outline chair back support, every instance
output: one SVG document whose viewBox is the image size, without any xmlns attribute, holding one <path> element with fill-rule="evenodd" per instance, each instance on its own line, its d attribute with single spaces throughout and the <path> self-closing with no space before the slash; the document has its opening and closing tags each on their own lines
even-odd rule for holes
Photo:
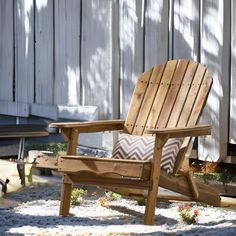
<svg viewBox="0 0 236 236">
<path fill-rule="evenodd" d="M 205 103 L 212 84 L 212 78 L 207 69 L 202 65 L 196 62 L 189 60 L 172 60 L 154 67 L 140 75 L 136 84 L 131 101 L 130 106 L 124 128 L 124 133 L 136 135 L 145 135 L 145 129 L 158 128 L 163 128 L 184 127 L 194 125 L 197 123 Z M 190 138 L 187 138 L 182 146 L 181 156 L 185 155 Z M 176 169 L 176 173 L 182 164 L 181 160 Z"/>
</svg>

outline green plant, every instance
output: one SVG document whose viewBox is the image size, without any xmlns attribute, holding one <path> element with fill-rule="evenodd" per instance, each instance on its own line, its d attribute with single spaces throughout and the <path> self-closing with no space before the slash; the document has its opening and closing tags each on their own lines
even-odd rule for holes
<svg viewBox="0 0 236 236">
<path fill-rule="evenodd" d="M 105 207 L 109 207 L 107 205 L 107 203 L 112 201 L 116 201 L 120 199 L 121 199 L 121 195 L 118 194 L 111 191 L 107 191 L 109 192 L 106 192 L 104 197 L 100 197 L 98 200 L 98 202 L 101 206 Z"/>
<path fill-rule="evenodd" d="M 67 150 L 67 143 L 49 143 L 47 144 L 38 144 L 28 145 L 26 148 L 27 151 L 32 150 L 46 151 L 50 151 L 54 153 L 53 154 L 57 156 L 63 154 L 65 154 Z"/>
<path fill-rule="evenodd" d="M 72 190 L 71 199 L 71 204 L 73 205 L 77 205 L 77 206 L 81 204 L 82 198 L 83 196 L 87 195 L 87 190 L 86 190 L 79 188 L 80 189 L 76 188 L 75 188 Z"/>
<path fill-rule="evenodd" d="M 107 200 L 110 201 L 116 201 L 120 199 L 121 199 L 121 195 L 118 194 L 111 191 L 105 193 L 106 197 Z"/>
<path fill-rule="evenodd" d="M 179 218 L 180 222 L 186 222 L 188 224 L 192 224 L 197 222 L 197 217 L 199 216 L 199 212 L 198 209 L 192 209 L 192 208 L 189 204 L 181 205 L 181 203 L 178 207 L 179 214 Z"/>
</svg>

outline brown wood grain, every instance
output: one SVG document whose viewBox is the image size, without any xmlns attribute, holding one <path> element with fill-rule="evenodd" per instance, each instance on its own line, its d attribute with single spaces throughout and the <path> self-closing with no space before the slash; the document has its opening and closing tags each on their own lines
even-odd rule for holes
<svg viewBox="0 0 236 236">
<path fill-rule="evenodd" d="M 177 124 L 183 107 L 189 90 L 192 82 L 192 80 L 195 74 L 197 67 L 198 64 L 195 62 L 190 61 L 186 72 L 177 97 L 175 102 L 175 106 L 173 108 L 168 122 L 167 127 L 175 127 Z"/>
<path fill-rule="evenodd" d="M 148 86 L 148 82 L 152 74 L 153 68 L 148 71 L 142 74 L 139 78 L 136 85 L 131 101 L 130 106 L 126 120 L 124 130 L 124 132 L 128 133 L 132 133 L 138 113 L 144 97 L 145 95 L 146 90 Z"/>
</svg>

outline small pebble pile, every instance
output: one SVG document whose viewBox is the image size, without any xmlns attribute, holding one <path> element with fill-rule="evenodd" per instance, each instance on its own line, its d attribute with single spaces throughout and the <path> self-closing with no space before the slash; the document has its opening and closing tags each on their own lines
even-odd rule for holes
<svg viewBox="0 0 236 236">
<path fill-rule="evenodd" d="M 15 207 L 4 208 L 0 209 L 0 235 L 45 235 L 49 236 L 54 235 L 126 235 L 212 235 L 236 235 L 236 210 L 230 209 L 216 208 L 208 206 L 198 206 L 199 214 L 198 223 L 189 225 L 179 222 L 178 203 L 159 203 L 156 209 L 155 222 L 155 226 L 146 226 L 142 225 L 143 220 L 144 206 L 140 206 L 134 201 L 122 198 L 116 201 L 109 202 L 108 207 L 103 207 L 98 203 L 99 195 L 90 193 L 85 197 L 80 205 L 71 207 L 72 216 L 66 217 L 58 216 L 59 207 L 60 185 L 56 184 L 53 185 L 30 186 L 21 191 L 5 195 L 4 197 L 18 203 Z"/>
</svg>

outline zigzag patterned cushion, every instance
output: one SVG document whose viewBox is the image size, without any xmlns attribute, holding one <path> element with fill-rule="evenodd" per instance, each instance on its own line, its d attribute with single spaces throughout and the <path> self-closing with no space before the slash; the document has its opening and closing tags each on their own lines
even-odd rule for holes
<svg viewBox="0 0 236 236">
<path fill-rule="evenodd" d="M 144 160 L 147 161 L 153 157 L 155 137 L 151 136 L 140 136 L 125 134 L 124 133 L 120 135 L 118 140 L 113 150 L 112 158 L 119 159 Z M 167 172 L 173 172 L 175 161 L 179 150 L 182 144 L 183 140 L 182 138 L 173 138 L 168 140 L 163 148 L 161 163 L 161 168 Z"/>
</svg>

